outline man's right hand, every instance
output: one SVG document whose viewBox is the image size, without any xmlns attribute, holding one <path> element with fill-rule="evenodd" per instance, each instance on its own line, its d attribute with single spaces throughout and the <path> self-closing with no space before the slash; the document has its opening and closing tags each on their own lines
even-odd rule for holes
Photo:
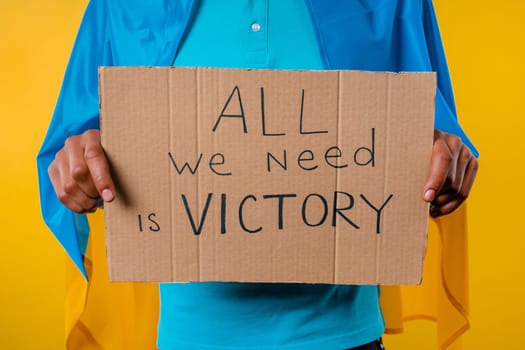
<svg viewBox="0 0 525 350">
<path fill-rule="evenodd" d="M 115 187 L 109 171 L 108 161 L 101 145 L 99 130 L 89 130 L 80 135 L 69 137 L 66 141 L 64 147 L 57 153 L 55 158 L 48 168 L 48 173 L 55 191 L 60 201 L 67 207 L 77 213 L 93 212 L 101 204 L 101 199 L 106 202 L 113 201 L 115 194 Z"/>
</svg>

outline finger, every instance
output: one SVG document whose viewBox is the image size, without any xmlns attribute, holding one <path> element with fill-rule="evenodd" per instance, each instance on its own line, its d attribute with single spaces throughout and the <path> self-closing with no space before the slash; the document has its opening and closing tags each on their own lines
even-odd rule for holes
<svg viewBox="0 0 525 350">
<path fill-rule="evenodd" d="M 97 202 L 96 198 L 93 198 L 87 195 L 83 192 L 78 184 L 71 176 L 70 166 L 68 162 L 68 158 L 65 157 L 61 162 L 57 162 L 57 168 L 60 175 L 59 177 L 60 181 L 60 189 L 57 194 L 62 202 L 76 212 L 83 212 L 91 209 L 96 206 Z"/>
<path fill-rule="evenodd" d="M 458 192 L 454 190 L 447 190 L 449 191 L 439 193 L 432 202 L 432 205 L 439 207 L 444 205 L 449 202 L 453 200 L 458 196 Z"/>
<path fill-rule="evenodd" d="M 468 163 L 461 189 L 453 197 L 443 200 L 442 204 L 433 204 L 430 211 L 431 216 L 436 217 L 448 214 L 455 210 L 466 200 L 469 195 L 478 170 L 478 162 L 476 158 L 472 157 Z"/>
<path fill-rule="evenodd" d="M 423 199 L 427 202 L 432 202 L 440 191 L 451 172 L 451 167 L 453 167 L 453 156 L 445 141 L 439 136 L 434 143 L 431 158 L 429 172 L 426 183 L 424 187 Z"/>
<path fill-rule="evenodd" d="M 51 183 L 58 198 L 60 202 L 61 202 L 73 211 L 77 212 L 83 209 L 75 203 L 71 203 L 69 198 L 63 190 L 58 169 L 56 165 L 56 157 L 55 159 L 48 168 L 48 173 Z"/>
<path fill-rule="evenodd" d="M 464 188 L 463 183 L 466 175 L 467 169 L 472 159 L 474 159 L 471 152 L 466 146 L 462 146 L 456 167 L 455 181 L 445 188 L 442 189 L 442 192 L 437 195 L 432 203 L 433 205 L 440 206 L 444 205 L 449 202 L 453 200 L 458 196 L 461 196 L 461 190 Z"/>
<path fill-rule="evenodd" d="M 462 144 L 461 143 L 459 154 L 457 158 L 455 181 L 450 185 L 450 190 L 456 193 L 459 193 L 462 187 L 465 176 L 466 171 L 470 161 L 473 157 L 471 152 L 470 152 L 469 148 Z"/>
<path fill-rule="evenodd" d="M 113 182 L 110 175 L 108 162 L 100 142 L 92 142 L 87 143 L 84 150 L 84 155 L 85 161 L 89 169 L 93 183 L 97 190 L 98 194 L 102 197 L 104 201 L 109 202 L 113 200 L 115 191 Z"/>
<path fill-rule="evenodd" d="M 430 215 L 433 217 L 437 217 L 449 214 L 459 207 L 463 202 L 464 202 L 465 198 L 457 197 L 455 199 L 449 202 L 442 206 L 432 206 L 430 211 Z"/>
<path fill-rule="evenodd" d="M 460 188 L 459 195 L 462 197 L 467 198 L 469 195 L 474 182 L 475 178 L 476 177 L 479 165 L 478 161 L 476 158 L 472 157 L 467 167 L 461 189 Z"/>
<path fill-rule="evenodd" d="M 94 203 L 90 208 L 85 210 L 85 213 L 92 213 L 96 212 L 97 209 L 103 207 L 103 201 L 101 197 L 96 197 L 98 198 L 94 199 Z"/>
<path fill-rule="evenodd" d="M 87 196 L 94 199 L 98 198 L 99 194 L 92 180 L 90 172 L 84 157 L 84 147 L 80 143 L 78 138 L 69 142 L 67 149 L 68 162 L 69 162 L 70 177 L 77 183 L 80 190 Z"/>
<path fill-rule="evenodd" d="M 81 213 L 85 211 L 85 208 L 79 204 L 65 191 L 63 187 L 59 170 L 57 166 L 56 167 L 56 162 L 53 162 L 48 169 L 49 178 L 60 202 L 73 211 L 77 213 Z"/>
</svg>

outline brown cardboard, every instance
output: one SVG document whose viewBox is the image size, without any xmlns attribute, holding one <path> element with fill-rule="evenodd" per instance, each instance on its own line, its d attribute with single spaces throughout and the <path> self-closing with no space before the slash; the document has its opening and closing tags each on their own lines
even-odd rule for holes
<svg viewBox="0 0 525 350">
<path fill-rule="evenodd" d="M 431 73 L 389 73 L 346 71 L 289 71 L 217 69 L 202 68 L 100 67 L 101 121 L 102 141 L 118 185 L 116 200 L 105 205 L 107 249 L 111 281 L 223 281 L 361 284 L 416 284 L 420 282 L 426 245 L 428 206 L 422 199 L 422 191 L 427 172 L 432 143 L 435 88 L 435 75 Z M 192 174 L 182 163 L 187 162 L 194 168 L 200 157 L 199 168 Z M 287 157 L 286 170 L 277 162 L 284 163 L 284 151 Z"/>
</svg>

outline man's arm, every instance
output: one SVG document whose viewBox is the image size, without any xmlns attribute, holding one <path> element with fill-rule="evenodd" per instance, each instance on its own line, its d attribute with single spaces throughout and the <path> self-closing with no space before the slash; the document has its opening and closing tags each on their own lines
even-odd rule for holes
<svg viewBox="0 0 525 350">
<path fill-rule="evenodd" d="M 90 129 L 99 129 L 98 98 L 98 66 L 105 65 L 112 65 L 112 56 L 110 44 L 110 32 L 108 26 L 106 3 L 104 0 L 91 0 L 88 4 L 80 27 L 64 78 L 61 90 L 49 128 L 37 158 L 40 197 L 42 214 L 45 222 L 80 270 L 84 274 L 83 260 L 82 256 L 87 242 L 87 236 L 89 229 L 86 217 L 70 210 L 61 203 L 57 195 L 48 175 L 49 166 L 55 159 L 58 152 L 64 147 L 65 141 L 69 136 L 81 134 Z"/>
</svg>

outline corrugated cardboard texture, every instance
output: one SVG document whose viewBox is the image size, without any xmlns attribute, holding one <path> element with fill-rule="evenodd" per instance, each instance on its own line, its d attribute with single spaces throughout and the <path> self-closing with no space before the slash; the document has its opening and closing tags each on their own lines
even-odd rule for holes
<svg viewBox="0 0 525 350">
<path fill-rule="evenodd" d="M 102 140 L 118 187 L 115 202 L 105 204 L 107 250 L 111 280 L 116 281 L 223 281 L 361 284 L 415 284 L 420 283 L 426 245 L 428 206 L 422 199 L 422 189 L 427 174 L 433 135 L 435 77 L 433 73 L 389 73 L 346 71 L 285 71 L 194 68 L 109 67 L 100 69 L 101 120 Z"/>
</svg>

